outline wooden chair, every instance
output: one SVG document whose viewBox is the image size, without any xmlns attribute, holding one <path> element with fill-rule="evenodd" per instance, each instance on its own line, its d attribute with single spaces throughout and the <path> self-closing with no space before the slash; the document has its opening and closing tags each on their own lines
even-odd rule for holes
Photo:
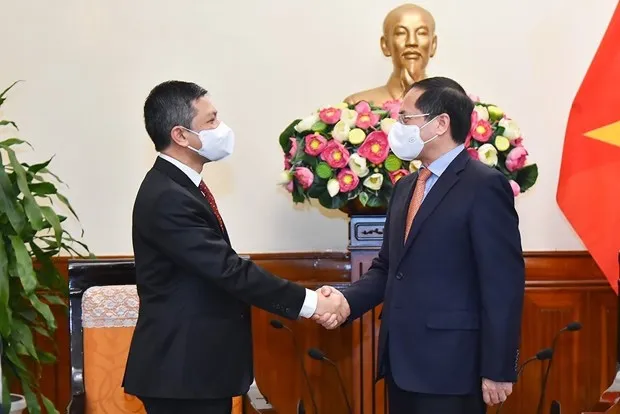
<svg viewBox="0 0 620 414">
<path fill-rule="evenodd" d="M 133 396 L 125 394 L 121 384 L 131 339 L 137 319 L 139 302 L 135 282 L 135 268 L 133 260 L 76 260 L 69 263 L 71 370 L 72 399 L 67 409 L 68 414 L 130 413 L 135 414 L 144 414 L 145 410 L 140 400 Z M 234 397 L 232 414 L 241 414 L 242 397 Z"/>
</svg>

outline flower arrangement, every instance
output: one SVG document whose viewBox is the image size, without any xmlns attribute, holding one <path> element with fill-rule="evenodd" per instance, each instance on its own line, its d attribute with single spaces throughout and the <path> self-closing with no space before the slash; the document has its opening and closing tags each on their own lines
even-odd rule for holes
<svg viewBox="0 0 620 414">
<path fill-rule="evenodd" d="M 322 206 L 329 209 L 352 210 L 347 207 L 353 204 L 384 211 L 387 207 L 394 184 L 401 178 L 418 170 L 422 164 L 416 160 L 410 162 L 399 159 L 390 149 L 388 135 L 392 126 L 397 120 L 401 101 L 389 101 L 378 107 L 363 101 L 353 105 L 343 103 L 321 108 L 305 118 L 293 121 L 280 135 L 279 141 L 284 154 L 284 168 L 280 182 L 291 194 L 295 204 L 316 198 Z M 504 114 L 497 106 L 480 102 L 475 98 L 475 109 L 472 114 L 472 127 L 465 146 L 470 156 L 502 172 L 508 179 L 516 196 L 533 186 L 536 181 L 538 173 L 536 164 L 526 165 L 528 153 L 523 144 L 518 125 Z"/>
<path fill-rule="evenodd" d="M 388 141 L 388 134 L 391 127 L 396 121 L 400 105 L 399 101 L 391 101 L 378 108 L 363 101 L 353 106 L 344 103 L 320 109 L 304 119 L 299 119 L 290 124 L 280 136 L 280 144 L 285 155 L 285 170 L 282 175 L 281 182 L 292 195 L 293 201 L 297 203 L 314 198 L 323 206 L 330 209 L 341 209 L 351 202 L 356 201 L 365 207 L 378 208 L 386 208 L 389 201 L 393 185 L 400 178 L 416 170 L 419 163 L 402 161 L 391 152 Z"/>
<path fill-rule="evenodd" d="M 538 168 L 536 164 L 527 164 L 528 151 L 523 144 L 523 138 L 518 124 L 507 116 L 500 108 L 495 105 L 480 102 L 479 97 L 471 96 L 475 104 L 472 114 L 470 135 L 466 138 L 465 146 L 471 157 L 478 160 L 491 167 L 495 168 L 504 174 L 510 183 L 515 197 L 531 188 L 536 183 L 538 176 Z"/>
</svg>

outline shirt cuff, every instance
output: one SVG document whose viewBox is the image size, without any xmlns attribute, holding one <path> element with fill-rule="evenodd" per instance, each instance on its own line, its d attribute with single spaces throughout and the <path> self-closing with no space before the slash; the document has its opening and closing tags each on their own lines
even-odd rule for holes
<svg viewBox="0 0 620 414">
<path fill-rule="evenodd" d="M 299 316 L 305 318 L 311 318 L 314 314 L 316 310 L 318 301 L 318 296 L 316 292 L 312 290 L 306 289 L 306 295 Z"/>
</svg>

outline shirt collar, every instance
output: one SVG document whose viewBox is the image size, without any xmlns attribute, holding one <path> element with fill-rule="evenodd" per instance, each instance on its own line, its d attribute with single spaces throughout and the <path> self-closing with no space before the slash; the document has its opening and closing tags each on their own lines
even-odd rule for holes
<svg viewBox="0 0 620 414">
<path fill-rule="evenodd" d="M 460 144 L 460 145 L 447 152 L 437 159 L 430 164 L 428 168 L 432 173 L 438 177 L 442 176 L 441 175 L 464 148 L 464 144 Z"/>
<path fill-rule="evenodd" d="M 176 159 L 169 156 L 165 154 L 159 153 L 159 157 L 173 164 L 174 165 L 187 175 L 190 180 L 198 187 L 202 179 L 201 175 L 193 169 L 182 163 Z"/>
</svg>

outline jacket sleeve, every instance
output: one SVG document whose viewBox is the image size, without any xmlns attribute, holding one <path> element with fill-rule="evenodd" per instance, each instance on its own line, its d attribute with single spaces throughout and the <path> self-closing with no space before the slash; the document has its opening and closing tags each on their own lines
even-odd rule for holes
<svg viewBox="0 0 620 414">
<path fill-rule="evenodd" d="M 400 179 L 394 187 L 386 216 L 386 219 L 384 227 L 382 244 L 379 252 L 376 258 L 374 258 L 367 272 L 356 282 L 342 292 L 348 301 L 351 312 L 348 322 L 356 319 L 383 302 L 385 293 L 389 268 L 389 237 L 390 220 L 394 196 L 397 188 L 401 180 Z"/>
<path fill-rule="evenodd" d="M 493 173 L 480 183 L 471 212 L 470 231 L 479 280 L 481 303 L 481 376 L 496 382 L 516 382 L 516 375 L 525 285 L 525 269 L 519 229 L 519 220 L 514 205 L 514 197 L 510 185 L 503 175 Z"/>
<path fill-rule="evenodd" d="M 199 277 L 207 279 L 246 303 L 292 320 L 298 318 L 306 295 L 305 288 L 270 273 L 249 260 L 242 259 L 210 224 L 201 211 L 200 203 L 192 198 L 164 192 L 157 200 L 153 209 L 153 220 L 146 232 L 149 236 L 150 242 L 156 245 L 159 250 L 179 266 Z"/>
</svg>

